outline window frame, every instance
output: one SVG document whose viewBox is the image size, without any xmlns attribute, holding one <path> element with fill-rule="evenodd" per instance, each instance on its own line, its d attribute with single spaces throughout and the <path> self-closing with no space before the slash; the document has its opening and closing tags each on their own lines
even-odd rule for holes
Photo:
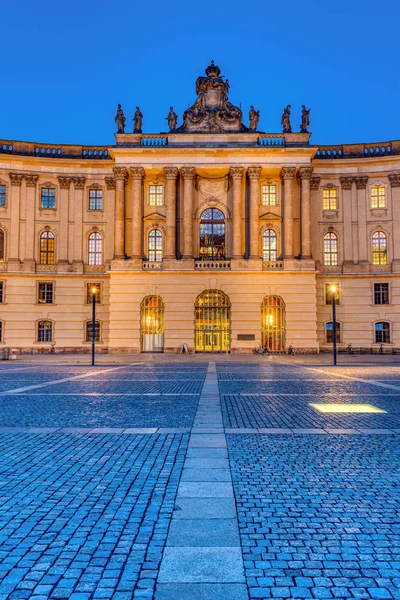
<svg viewBox="0 0 400 600">
<path fill-rule="evenodd" d="M 163 232 L 159 228 L 153 227 L 148 233 L 147 240 L 148 250 L 148 254 L 147 252 L 149 262 L 162 262 L 163 258 L 163 249 L 164 239 Z M 154 243 L 155 247 L 151 249 L 151 240 L 154 239 Z M 157 247 L 157 240 L 161 240 L 160 247 Z"/>
<path fill-rule="evenodd" d="M 278 201 L 278 187 L 276 183 L 275 182 L 269 183 L 262 182 L 261 185 L 261 206 L 274 206 L 274 207 L 278 206 L 279 202 Z M 264 189 L 267 188 L 274 188 L 275 190 L 274 194 L 272 194 L 275 198 L 275 203 L 265 202 L 264 201 L 264 197 L 267 196 L 270 200 L 271 196 L 271 192 L 264 194 Z"/>
<path fill-rule="evenodd" d="M 2 228 L 0 228 L 0 237 L 2 240 L 2 257 L 0 253 L 0 263 L 2 263 L 6 262 L 6 233 L 4 229 Z"/>
<path fill-rule="evenodd" d="M 0 280 L 0 304 L 5 304 L 5 282 L 4 280 Z"/>
<path fill-rule="evenodd" d="M 267 227 L 262 234 L 262 260 L 265 262 L 276 262 L 278 259 L 278 234 L 272 227 Z M 275 239 L 275 248 L 266 248 L 265 243 L 266 239 L 269 239 L 270 243 L 273 238 Z M 275 252 L 275 258 L 266 258 L 266 252 L 271 256 L 271 252 Z M 274 236 L 265 236 L 269 232 L 273 232 Z"/>
<path fill-rule="evenodd" d="M 104 282 L 86 282 L 86 304 L 88 305 L 92 304 L 92 295 L 90 291 L 91 288 L 96 287 L 98 290 L 98 294 L 96 294 L 96 305 L 101 304 L 102 304 L 102 283 Z"/>
<path fill-rule="evenodd" d="M 370 210 L 381 210 L 387 208 L 387 201 L 386 186 L 383 184 L 378 182 L 370 186 Z M 376 194 L 376 196 L 373 196 L 373 190 L 383 190 L 383 194 L 379 195 L 379 193 Z M 383 196 L 383 204 L 380 203 L 380 200 Z M 374 206 L 374 199 L 376 199 L 376 206 Z"/>
<path fill-rule="evenodd" d="M 371 246 L 370 244 L 371 252 L 371 262 L 373 266 L 385 265 L 389 265 L 388 256 L 388 233 L 381 229 L 377 229 L 372 233 L 371 238 Z M 378 238 L 379 242 L 377 246 L 377 250 L 374 249 L 374 238 L 377 236 L 383 236 Z M 383 240 L 385 240 L 385 247 L 382 251 L 381 245 Z M 382 255 L 385 258 L 383 263 L 381 259 Z M 378 257 L 378 262 L 376 262 L 375 257 Z"/>
<path fill-rule="evenodd" d="M 87 264 L 90 266 L 103 266 L 103 240 L 104 236 L 98 231 L 90 231 L 87 237 Z M 94 250 L 91 250 L 91 245 L 92 237 L 94 242 Z M 100 251 L 97 247 L 98 243 L 100 246 Z M 95 259 L 91 259 L 92 256 Z M 94 262 L 91 261 L 94 260 Z M 100 262 L 97 261 L 100 260 Z"/>
<path fill-rule="evenodd" d="M 148 206 L 164 206 L 164 185 L 159 183 L 155 184 L 156 183 L 150 183 L 148 186 Z M 152 200 L 152 188 L 156 188 L 162 191 L 160 195 L 156 190 L 154 193 L 155 202 L 154 203 L 150 200 Z M 161 202 L 157 202 L 157 198 L 161 195 Z"/>
<path fill-rule="evenodd" d="M 92 340 L 91 335 L 92 319 L 87 319 L 84 324 L 84 343 L 91 343 Z M 98 336 L 97 338 L 96 333 L 95 334 L 95 343 L 102 343 L 102 322 L 98 319 L 96 317 L 95 324 L 95 332 L 98 330 Z M 90 327 L 90 336 L 88 336 L 89 329 Z"/>
<path fill-rule="evenodd" d="M 339 237 L 337 231 L 329 231 L 323 234 L 323 266 L 339 266 Z M 329 253 L 330 259 L 328 263 L 326 260 L 327 253 L 326 249 L 325 242 L 329 235 L 334 237 L 330 239 L 336 240 L 336 250 L 334 253 L 332 250 L 332 244 L 330 243 Z M 336 256 L 336 262 L 332 262 L 332 256 Z"/>
<path fill-rule="evenodd" d="M 56 210 L 57 206 L 56 204 L 57 198 L 56 187 L 52 185 L 46 186 L 48 185 L 42 185 L 40 189 L 40 209 L 43 210 Z M 54 206 L 44 206 L 43 203 L 43 197 L 44 192 L 49 192 L 51 191 L 55 192 L 54 193 Z M 46 198 L 50 198 L 49 194 Z"/>
<path fill-rule="evenodd" d="M 325 344 L 333 345 L 333 321 L 331 320 L 325 322 L 324 326 Z M 342 326 L 341 321 L 336 320 L 336 338 L 337 336 L 336 344 L 341 344 L 342 342 Z M 330 331 L 332 336 L 332 337 L 331 341 L 328 341 L 328 331 Z M 328 325 L 332 325 L 332 329 L 328 330 Z"/>
<path fill-rule="evenodd" d="M 3 188 L 4 188 L 4 204 L 1 203 L 1 200 L 2 194 L 0 191 L 0 209 L 3 208 L 7 208 L 8 192 L 8 187 L 6 182 L 0 179 L 0 189 Z"/>
<path fill-rule="evenodd" d="M 99 187 L 95 186 L 97 187 L 89 187 L 88 192 L 89 192 L 88 199 L 89 203 L 88 204 L 88 210 L 91 212 L 95 212 L 93 211 L 99 212 L 103 211 L 104 207 L 104 199 L 103 188 L 99 186 Z M 97 202 L 98 198 L 95 198 L 96 202 L 95 203 L 95 207 L 91 207 L 91 197 L 92 191 L 96 196 L 96 194 L 100 194 L 100 205 L 101 203 L 100 209 L 97 205 Z"/>
<path fill-rule="evenodd" d="M 378 320 L 380 321 L 375 321 L 373 326 L 374 338 L 373 336 L 374 342 L 372 343 L 381 345 L 382 344 L 392 344 L 392 323 L 389 321 Z M 377 338 L 377 334 L 378 332 L 376 328 L 380 324 L 384 325 L 388 325 L 388 342 L 383 339 L 381 340 L 383 341 L 378 341 Z M 383 327 L 382 330 L 382 339 L 384 336 L 385 332 Z"/>
<path fill-rule="evenodd" d="M 56 265 L 56 237 L 54 233 L 51 229 L 47 229 L 40 232 L 39 239 L 39 265 Z M 45 250 L 42 250 L 42 240 L 43 236 L 47 236 L 46 240 L 53 240 L 53 250 L 49 249 L 49 245 L 47 241 L 47 246 Z M 42 262 L 42 256 L 46 254 L 46 262 Z M 48 259 L 49 255 L 53 257 L 53 261 L 49 263 Z"/>
<path fill-rule="evenodd" d="M 326 306 L 330 306 L 332 305 L 332 301 L 331 296 L 332 293 L 329 289 L 330 286 L 335 285 L 337 289 L 337 291 L 335 295 L 335 302 L 336 306 L 340 306 L 342 298 L 341 297 L 341 284 L 340 284 L 336 282 L 330 282 L 328 283 L 324 282 L 324 296 L 325 304 Z M 330 300 L 327 299 L 330 294 Z"/>
<path fill-rule="evenodd" d="M 51 281 L 38 281 L 37 284 L 37 304 L 41 306 L 46 305 L 54 305 L 55 303 L 55 283 Z M 40 300 L 40 289 L 42 285 L 47 286 L 51 285 L 51 295 L 52 301 L 50 302 L 43 301 L 42 303 Z"/>
<path fill-rule="evenodd" d="M 5 323 L 4 322 L 1 318 L 0 320 L 0 344 L 4 344 L 5 343 L 4 338 Z"/>
<path fill-rule="evenodd" d="M 324 212 L 327 211 L 337 211 L 339 206 L 339 196 L 338 189 L 336 186 L 332 185 L 325 185 L 322 189 L 322 208 Z M 335 207 L 331 206 L 333 198 L 329 197 L 331 192 L 334 192 L 335 196 L 334 197 L 335 203 Z M 325 192 L 328 192 L 329 194 L 328 198 L 325 198 Z M 328 206 L 325 206 L 325 200 L 328 200 Z"/>
<path fill-rule="evenodd" d="M 373 282 L 373 291 L 372 289 L 373 297 L 373 305 L 376 306 L 386 306 L 390 305 L 390 294 L 391 292 L 390 287 L 390 283 L 388 282 Z M 384 286 L 386 285 L 387 287 L 387 302 L 376 302 L 377 296 L 377 294 L 380 294 L 381 299 L 383 298 L 383 294 L 382 289 L 379 293 L 376 289 L 376 286 Z"/>
<path fill-rule="evenodd" d="M 51 344 L 54 343 L 54 323 L 52 320 L 48 319 L 41 319 L 36 322 L 36 343 L 42 343 L 40 344 L 49 343 Z M 39 339 L 40 325 L 43 323 L 50 323 L 51 325 L 51 331 L 50 329 L 51 335 L 50 334 L 51 339 L 49 340 L 43 340 Z"/>
</svg>

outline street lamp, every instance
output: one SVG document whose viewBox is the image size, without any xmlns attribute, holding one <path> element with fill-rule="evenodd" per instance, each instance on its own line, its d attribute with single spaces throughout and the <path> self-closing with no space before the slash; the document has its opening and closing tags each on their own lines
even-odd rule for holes
<svg viewBox="0 0 400 600">
<path fill-rule="evenodd" d="M 337 328 L 336 319 L 336 289 L 337 291 L 336 285 L 331 285 L 330 287 L 332 302 L 332 322 L 333 344 L 333 363 L 335 367 L 337 364 L 337 345 L 336 332 Z"/>
<path fill-rule="evenodd" d="M 91 363 L 93 367 L 95 364 L 95 343 L 96 321 L 96 299 L 97 287 L 93 286 L 91 289 L 92 297 L 92 341 L 91 339 L 92 347 L 92 361 Z"/>
</svg>

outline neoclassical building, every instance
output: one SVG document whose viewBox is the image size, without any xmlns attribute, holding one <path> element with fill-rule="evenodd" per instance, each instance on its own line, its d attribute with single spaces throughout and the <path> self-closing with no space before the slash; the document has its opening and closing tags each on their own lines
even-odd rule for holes
<svg viewBox="0 0 400 600">
<path fill-rule="evenodd" d="M 270 134 L 258 131 L 258 113 L 252 108 L 249 126 L 244 125 L 242 111 L 228 101 L 229 85 L 213 62 L 196 84 L 197 100 L 184 114 L 181 126 L 171 108 L 168 118 L 170 132 L 157 135 L 142 134 L 142 113 L 136 111 L 134 133 L 124 133 L 125 118 L 120 108 L 116 118 L 119 132 L 114 146 L 47 145 L 7 140 L 0 141 L 0 347 L 69 349 L 89 347 L 91 332 L 91 289 L 96 286 L 98 348 L 111 352 L 174 352 L 183 344 L 198 352 L 249 351 L 260 343 L 278 352 L 290 345 L 313 352 L 331 348 L 332 334 L 330 284 L 338 286 L 338 344 L 369 348 L 377 345 L 400 346 L 400 141 L 322 147 L 311 144 L 305 116 L 300 133 L 292 132 L 287 108 L 283 119 L 284 133 Z"/>
</svg>

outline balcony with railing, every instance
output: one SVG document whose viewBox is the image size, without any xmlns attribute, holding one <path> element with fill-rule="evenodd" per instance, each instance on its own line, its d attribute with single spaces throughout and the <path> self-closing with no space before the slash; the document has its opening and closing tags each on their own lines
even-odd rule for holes
<svg viewBox="0 0 400 600">
<path fill-rule="evenodd" d="M 195 259 L 194 265 L 196 270 L 209 271 L 207 270 L 222 271 L 226 271 L 230 270 L 231 266 L 231 259 L 224 259 L 206 260 L 199 258 L 201 259 Z"/>
</svg>

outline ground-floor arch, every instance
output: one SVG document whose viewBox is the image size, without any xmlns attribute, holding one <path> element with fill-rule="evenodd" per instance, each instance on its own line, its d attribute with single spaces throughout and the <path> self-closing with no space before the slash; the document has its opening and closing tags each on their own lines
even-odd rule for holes
<svg viewBox="0 0 400 600">
<path fill-rule="evenodd" d="M 270 295 L 269 296 L 265 296 L 261 304 L 261 342 L 263 347 L 267 347 L 270 351 L 274 352 L 285 351 L 285 346 L 286 329 L 285 320 L 285 305 L 283 300 L 280 296 Z"/>
<path fill-rule="evenodd" d="M 145 297 L 141 304 L 141 352 L 164 352 L 164 304 L 162 298 L 154 295 Z"/>
<path fill-rule="evenodd" d="M 206 290 L 197 297 L 195 307 L 195 348 L 196 352 L 229 352 L 231 347 L 231 304 L 228 296 L 220 290 Z"/>
</svg>

